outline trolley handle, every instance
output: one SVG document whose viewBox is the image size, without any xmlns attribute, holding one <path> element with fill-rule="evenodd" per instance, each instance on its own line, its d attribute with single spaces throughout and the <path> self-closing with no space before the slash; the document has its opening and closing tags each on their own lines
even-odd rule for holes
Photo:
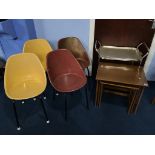
<svg viewBox="0 0 155 155">
<path fill-rule="evenodd" d="M 97 39 L 95 42 L 95 49 L 98 54 L 99 54 L 99 50 L 101 46 L 101 44 Z M 99 48 L 97 48 L 97 43 L 99 46 Z"/>
<path fill-rule="evenodd" d="M 147 53 L 143 55 L 141 61 L 148 55 L 150 50 L 146 43 L 145 42 L 141 42 L 143 43 L 140 43 L 137 47 L 138 50 L 140 46 L 144 45 L 146 47 L 147 51 Z"/>
</svg>

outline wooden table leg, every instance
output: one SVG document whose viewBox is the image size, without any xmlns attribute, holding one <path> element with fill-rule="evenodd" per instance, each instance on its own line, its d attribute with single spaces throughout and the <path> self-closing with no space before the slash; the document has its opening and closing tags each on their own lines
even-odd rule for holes
<svg viewBox="0 0 155 155">
<path fill-rule="evenodd" d="M 131 111 L 133 114 L 135 110 L 135 105 L 137 104 L 137 100 L 139 97 L 139 91 L 141 90 L 137 89 L 139 90 L 136 90 L 135 94 L 136 94 L 134 99 Z"/>
<path fill-rule="evenodd" d="M 98 102 L 99 90 L 99 81 L 97 81 L 96 88 L 96 99 L 95 100 L 96 106 L 98 106 Z"/>
<path fill-rule="evenodd" d="M 135 103 L 136 95 L 137 97 L 137 91 L 139 90 L 134 89 L 136 90 L 131 90 L 131 101 L 129 106 L 128 113 L 129 114 L 133 112 L 133 107 Z"/>
<path fill-rule="evenodd" d="M 103 88 L 103 84 L 100 83 L 99 86 L 100 84 L 100 91 L 99 102 L 99 106 L 100 106 L 102 98 Z"/>
<path fill-rule="evenodd" d="M 154 104 L 155 104 L 155 97 L 153 98 L 151 103 Z"/>
<path fill-rule="evenodd" d="M 144 87 L 140 88 L 138 93 L 137 96 L 136 100 L 134 104 L 134 107 L 133 112 L 136 114 L 140 101 L 143 94 L 144 88 L 142 88 Z"/>
<path fill-rule="evenodd" d="M 133 91 L 131 90 L 129 90 L 129 108 L 130 106 L 132 101 Z"/>
<path fill-rule="evenodd" d="M 136 96 L 132 106 L 132 108 L 131 112 L 134 113 L 135 109 L 135 107 L 137 103 L 138 97 L 139 99 L 140 87 L 136 92 Z"/>
<path fill-rule="evenodd" d="M 136 91 L 135 95 L 134 100 L 131 105 L 130 110 L 131 113 L 136 113 L 136 111 L 137 111 L 140 100 L 143 93 L 144 88 L 140 88 L 137 90 Z"/>
<path fill-rule="evenodd" d="M 98 85 L 98 108 L 100 106 L 100 102 L 101 90 L 101 84 L 99 80 Z"/>
</svg>

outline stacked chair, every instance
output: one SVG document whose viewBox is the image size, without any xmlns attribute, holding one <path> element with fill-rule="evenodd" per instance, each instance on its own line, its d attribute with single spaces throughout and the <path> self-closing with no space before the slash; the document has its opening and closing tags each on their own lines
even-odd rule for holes
<svg viewBox="0 0 155 155">
<path fill-rule="evenodd" d="M 46 58 L 48 53 L 54 50 L 52 48 L 51 46 L 47 40 L 43 39 L 31 39 L 33 40 L 29 40 L 25 42 L 23 49 L 23 53 L 32 53 L 36 55 L 39 59 L 45 71 L 47 70 L 46 63 Z M 46 101 L 46 96 L 44 93 L 44 98 Z"/>
<path fill-rule="evenodd" d="M 76 37 L 65 37 L 67 38 L 63 38 L 58 41 L 58 49 L 68 49 L 76 59 L 79 63 L 81 66 L 84 72 L 85 69 L 87 69 L 87 73 L 88 77 L 90 76 L 89 69 L 90 61 L 86 51 L 80 40 Z M 85 87 L 86 89 L 86 93 L 87 95 L 88 96 L 88 85 L 89 79 Z M 89 108 L 89 104 L 88 104 L 87 105 L 88 110 Z M 88 103 L 88 98 L 87 96 L 87 102 Z"/>
<path fill-rule="evenodd" d="M 88 67 L 90 65 L 90 61 L 86 51 L 81 42 L 78 38 L 74 37 L 65 37 L 67 38 L 63 38 L 58 41 L 58 49 L 67 49 L 72 53 L 79 63 L 83 69 L 87 69 L 88 75 L 89 77 L 90 75 Z"/>
<path fill-rule="evenodd" d="M 46 98 L 44 91 L 46 89 L 47 81 L 46 71 L 52 87 L 56 91 L 65 96 L 65 120 L 67 120 L 68 94 L 75 91 L 81 90 L 87 83 L 87 79 L 84 73 L 85 68 L 87 68 L 88 74 L 89 77 L 89 71 L 88 67 L 90 63 L 88 56 L 82 44 L 78 38 L 73 37 L 63 38 L 63 39 L 59 40 L 58 45 L 59 49 L 54 51 L 46 39 L 34 39 L 26 41 L 23 48 L 23 53 L 13 55 L 9 57 L 6 63 L 6 67 L 4 77 L 4 84 L 5 92 L 8 98 L 12 100 L 15 117 L 16 118 L 17 130 L 21 130 L 21 126 L 18 117 L 15 101 L 19 100 L 23 103 L 25 100 L 30 99 L 37 100 L 35 99 L 39 98 L 46 119 L 46 123 L 50 123 L 46 110 L 44 103 L 44 101 Z M 85 87 L 86 95 L 87 108 L 89 109 L 88 98 L 88 92 L 87 87 Z"/>
<path fill-rule="evenodd" d="M 50 45 L 47 40 L 43 39 L 34 39 L 26 41 L 23 48 L 23 52 L 26 53 L 34 53 L 39 59 L 45 70 L 46 72 L 46 57 L 49 52 L 53 51 L 52 47 Z"/>
</svg>

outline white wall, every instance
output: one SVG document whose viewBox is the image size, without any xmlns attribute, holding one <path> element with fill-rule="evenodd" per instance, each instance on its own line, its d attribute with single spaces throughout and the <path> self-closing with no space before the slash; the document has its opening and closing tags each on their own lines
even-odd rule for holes
<svg viewBox="0 0 155 155">
<path fill-rule="evenodd" d="M 95 25 L 95 19 L 90 19 L 89 35 L 89 57 L 91 61 L 91 65 L 89 67 L 91 73 L 92 73 L 92 69 L 93 55 L 93 51 L 94 39 Z"/>
<path fill-rule="evenodd" d="M 87 19 L 36 19 L 34 21 L 37 37 L 44 38 L 48 40 L 49 40 L 52 45 L 54 49 L 57 49 L 57 44 L 58 40 L 64 37 L 73 36 L 78 37 L 81 41 L 86 49 L 87 50 L 89 50 L 89 20 Z"/>
<path fill-rule="evenodd" d="M 57 49 L 57 43 L 59 39 L 66 37 L 73 36 L 78 37 L 81 41 L 86 50 L 91 61 L 92 62 L 93 51 L 93 47 L 94 31 L 95 20 L 83 19 L 35 19 L 34 22 L 35 27 L 36 31 L 36 34 L 38 38 L 44 38 L 48 40 L 51 44 L 54 49 Z M 91 72 L 91 64 L 89 67 Z"/>
<path fill-rule="evenodd" d="M 154 81 L 155 81 L 155 35 L 154 35 L 150 49 L 150 51 L 145 64 L 144 69 L 146 76 L 147 80 Z"/>
</svg>

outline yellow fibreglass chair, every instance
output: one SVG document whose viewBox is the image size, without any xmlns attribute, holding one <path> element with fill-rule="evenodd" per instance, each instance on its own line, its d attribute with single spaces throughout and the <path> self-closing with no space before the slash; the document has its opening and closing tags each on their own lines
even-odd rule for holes
<svg viewBox="0 0 155 155">
<path fill-rule="evenodd" d="M 49 123 L 49 119 L 48 119 L 46 111 L 41 96 L 45 89 L 47 84 L 45 71 L 37 56 L 35 54 L 31 53 L 22 53 L 24 54 L 19 54 L 13 55 L 7 59 L 6 66 L 4 77 L 4 86 L 7 97 L 13 100 L 13 106 L 15 114 L 17 126 L 17 130 L 20 130 L 21 128 L 18 120 L 18 116 L 16 111 L 15 100 L 19 100 L 24 101 L 22 100 L 33 98 L 37 96 L 40 96 L 41 104 L 46 118 L 46 122 Z"/>
<path fill-rule="evenodd" d="M 47 40 L 43 39 L 31 39 L 33 40 L 29 40 L 24 43 L 23 49 L 23 53 L 34 53 L 39 59 L 45 70 L 46 72 L 46 57 L 49 52 L 53 51 L 52 47 L 51 46 Z M 45 95 L 44 98 L 46 98 Z"/>
<path fill-rule="evenodd" d="M 26 41 L 23 48 L 23 52 L 26 53 L 33 53 L 37 55 L 43 66 L 46 71 L 46 57 L 49 52 L 53 51 L 53 50 L 48 41 L 44 39 L 33 39 L 31 40 Z"/>
</svg>

